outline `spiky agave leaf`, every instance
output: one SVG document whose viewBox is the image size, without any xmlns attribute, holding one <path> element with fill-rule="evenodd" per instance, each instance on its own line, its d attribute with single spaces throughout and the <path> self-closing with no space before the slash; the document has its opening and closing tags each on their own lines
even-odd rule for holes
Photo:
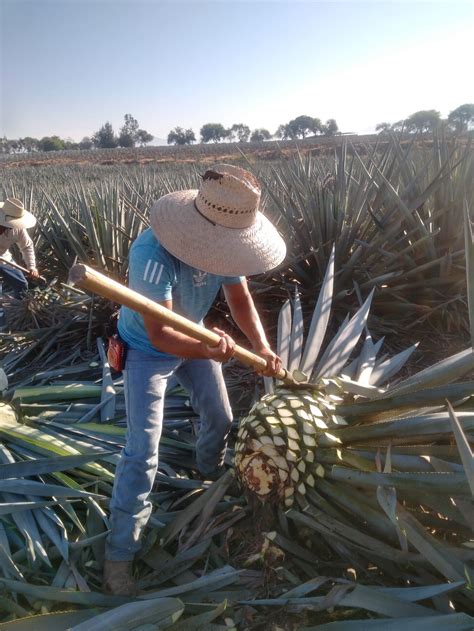
<svg viewBox="0 0 474 631">
<path fill-rule="evenodd" d="M 367 565 L 375 562 L 381 570 L 419 571 L 421 577 L 427 564 L 449 580 L 474 580 L 474 554 L 462 545 L 472 538 L 472 498 L 469 485 L 472 470 L 466 471 L 467 444 L 474 439 L 474 411 L 469 404 L 474 385 L 449 383 L 472 368 L 471 349 L 407 379 L 400 384 L 380 386 L 381 379 L 392 377 L 404 365 L 414 348 L 377 363 L 374 343 L 368 335 L 359 356 L 348 361 L 367 322 L 368 300 L 357 314 L 344 323 L 318 362 L 313 383 L 297 389 L 279 386 L 260 400 L 241 423 L 236 446 L 235 464 L 245 491 L 264 503 L 284 506 L 296 530 L 312 530 L 332 548 L 349 560 Z M 454 405 L 464 401 L 463 410 L 457 412 L 456 430 L 463 433 L 464 462 L 452 443 L 452 417 L 445 409 L 446 398 Z M 472 591 L 462 590 L 460 602 L 472 599 Z M 344 374 L 347 361 L 352 380 Z M 327 292 L 327 281 L 321 292 Z"/>
</svg>

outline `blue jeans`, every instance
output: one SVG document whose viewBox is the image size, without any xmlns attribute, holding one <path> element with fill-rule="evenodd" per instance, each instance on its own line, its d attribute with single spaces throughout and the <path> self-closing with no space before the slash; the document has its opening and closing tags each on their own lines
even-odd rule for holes
<svg viewBox="0 0 474 631">
<path fill-rule="evenodd" d="M 200 416 L 201 424 L 196 446 L 197 465 L 202 475 L 214 475 L 223 465 L 228 436 L 232 422 L 232 413 L 222 373 L 221 364 L 210 360 L 184 360 L 172 357 L 168 359 L 154 357 L 129 348 L 124 373 L 124 383 L 127 417 L 126 443 L 117 466 L 110 508 L 110 520 L 111 530 L 106 541 L 106 558 L 113 561 L 127 561 L 132 559 L 141 546 L 140 541 L 141 535 L 152 511 L 152 505 L 148 498 L 153 486 L 158 466 L 158 450 L 162 430 L 164 398 L 168 378 L 174 374 L 190 395 L 192 407 Z"/>
<path fill-rule="evenodd" d="M 19 270 L 17 270 L 5 264 L 0 264 L 0 280 L 3 284 L 3 292 L 13 292 L 15 298 L 21 298 L 24 293 L 28 288 L 28 283 L 23 273 Z"/>
</svg>

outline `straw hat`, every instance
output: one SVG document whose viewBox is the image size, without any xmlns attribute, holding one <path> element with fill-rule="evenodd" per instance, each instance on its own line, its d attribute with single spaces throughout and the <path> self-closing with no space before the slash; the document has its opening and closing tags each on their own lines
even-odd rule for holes
<svg viewBox="0 0 474 631">
<path fill-rule="evenodd" d="M 199 189 L 173 192 L 160 198 L 151 208 L 150 225 L 155 235 L 167 251 L 188 265 L 210 273 L 226 276 L 252 275 L 271 270 L 283 261 L 286 253 L 285 243 L 271 222 L 258 210 L 261 194 L 259 183 L 252 174 L 241 168 L 220 163 L 205 173 Z"/>
<path fill-rule="evenodd" d="M 0 225 L 10 228 L 23 228 L 27 229 L 33 227 L 36 223 L 36 218 L 28 211 L 24 207 L 22 202 L 15 198 L 7 198 L 5 202 L 0 202 Z"/>
</svg>

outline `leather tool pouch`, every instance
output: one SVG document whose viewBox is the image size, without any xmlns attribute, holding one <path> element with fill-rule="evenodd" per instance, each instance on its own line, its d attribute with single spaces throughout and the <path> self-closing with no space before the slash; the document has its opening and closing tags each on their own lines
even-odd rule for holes
<svg viewBox="0 0 474 631">
<path fill-rule="evenodd" d="M 117 333 L 108 338 L 108 348 L 107 355 L 109 364 L 112 370 L 118 372 L 122 372 L 125 366 L 126 354 L 126 345 Z"/>
<path fill-rule="evenodd" d="M 122 372 L 125 366 L 127 346 L 125 342 L 120 337 L 118 333 L 118 323 L 119 311 L 117 308 L 112 314 L 106 327 L 106 333 L 108 340 L 107 358 L 111 369 L 117 372 Z"/>
</svg>

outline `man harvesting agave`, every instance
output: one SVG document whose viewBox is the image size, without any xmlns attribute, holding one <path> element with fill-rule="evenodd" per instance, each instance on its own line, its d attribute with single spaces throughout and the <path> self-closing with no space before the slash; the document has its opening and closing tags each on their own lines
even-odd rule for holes
<svg viewBox="0 0 474 631">
<path fill-rule="evenodd" d="M 15 198 L 9 198 L 0 203 L 0 256 L 6 263 L 0 265 L 0 282 L 4 282 L 6 291 L 13 291 L 16 297 L 20 298 L 28 287 L 28 283 L 23 273 L 8 264 L 12 259 L 9 249 L 13 244 L 17 245 L 28 268 L 31 277 L 38 278 L 39 274 L 36 266 L 33 242 L 26 229 L 32 228 L 36 223 L 36 218 L 28 211 L 24 207 L 22 202 Z"/>
<path fill-rule="evenodd" d="M 132 289 L 196 322 L 201 322 L 210 308 L 218 291 L 222 286 L 234 320 L 249 340 L 255 352 L 267 360 L 266 376 L 273 376 L 281 367 L 281 360 L 270 348 L 261 322 L 248 289 L 245 276 L 265 272 L 277 266 L 284 258 L 287 249 L 276 228 L 258 211 L 261 193 L 259 183 L 247 170 L 227 165 L 218 165 L 205 173 L 199 190 L 187 190 L 171 193 L 159 199 L 151 209 L 150 228 L 138 237 L 131 248 L 129 266 L 129 284 Z M 232 414 L 222 374 L 221 363 L 233 356 L 235 341 L 220 329 L 214 329 L 221 337 L 219 345 L 212 348 L 130 309 L 123 306 L 119 320 L 119 334 L 128 347 L 124 376 L 128 426 L 127 440 L 117 469 L 110 509 L 111 531 L 107 541 L 104 571 L 104 589 L 115 594 L 132 595 L 135 591 L 131 568 L 134 556 L 140 547 L 140 536 L 152 510 L 149 499 L 158 465 L 158 451 L 163 419 L 163 401 L 168 378 L 174 374 L 190 394 L 192 405 L 200 415 L 201 425 L 196 447 L 197 465 L 201 474 L 208 479 L 216 479 L 223 471 L 223 462 L 232 419 Z"/>
</svg>

